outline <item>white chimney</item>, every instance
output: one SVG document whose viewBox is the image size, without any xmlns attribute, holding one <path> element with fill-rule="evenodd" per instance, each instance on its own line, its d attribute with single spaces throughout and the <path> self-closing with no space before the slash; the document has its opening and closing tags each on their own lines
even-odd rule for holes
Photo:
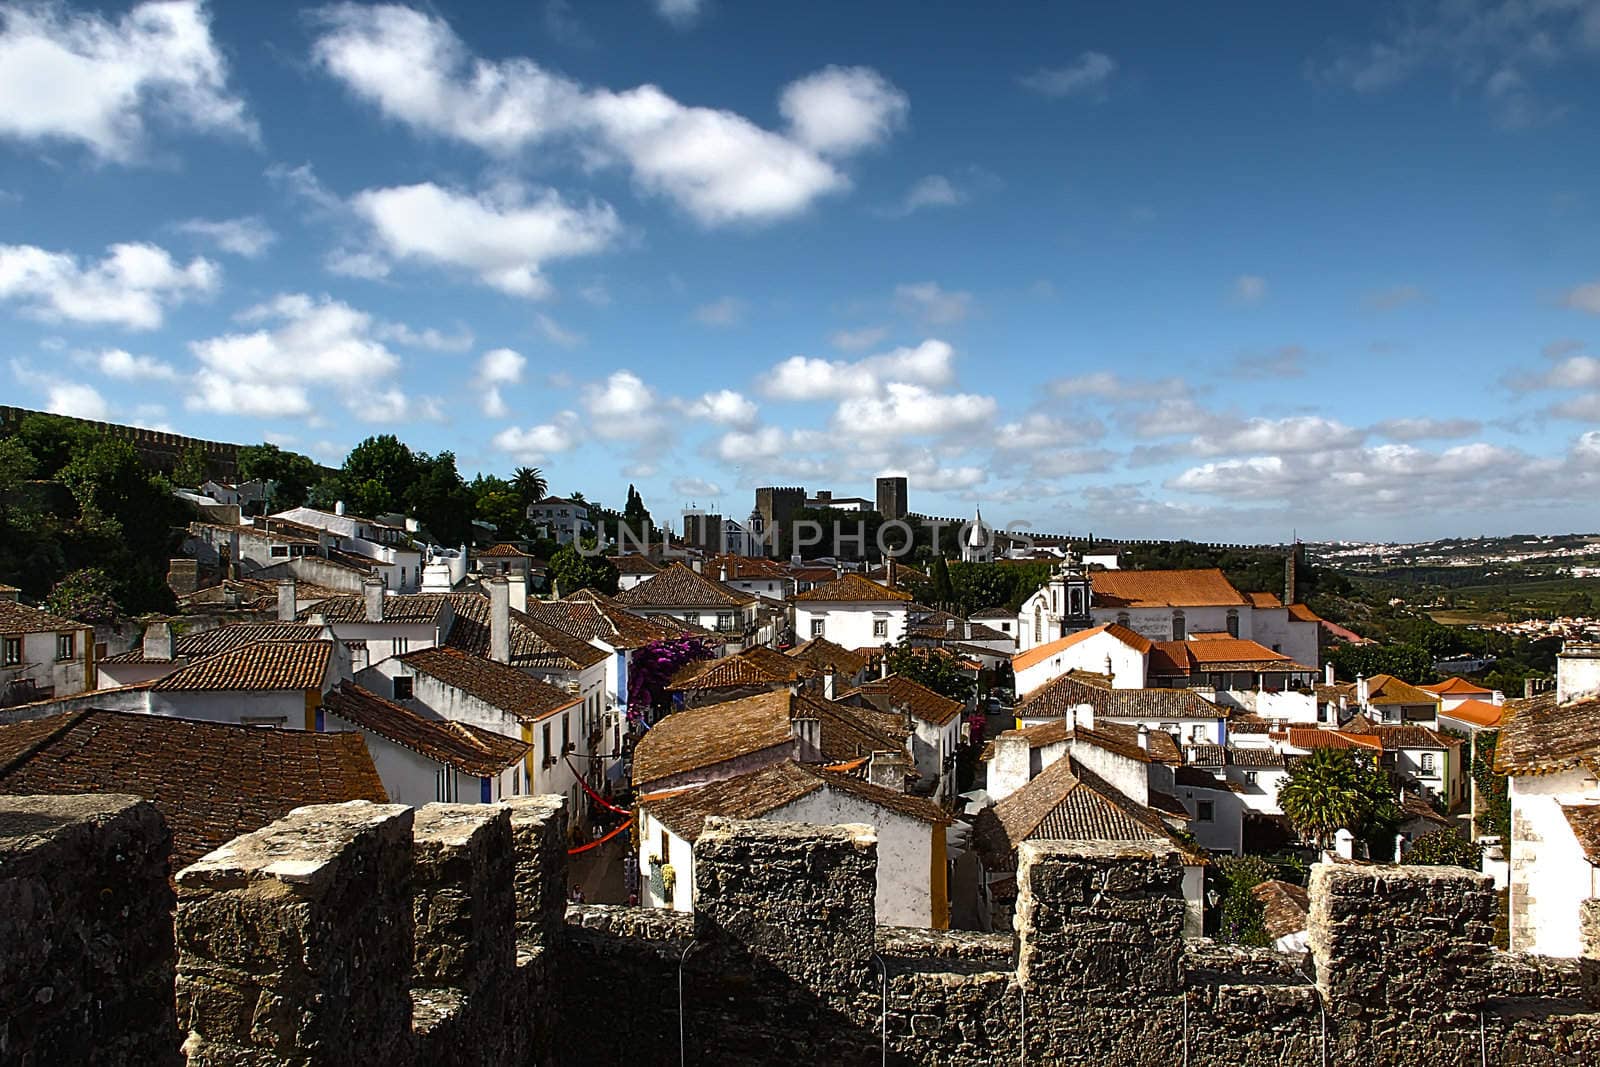
<svg viewBox="0 0 1600 1067">
<path fill-rule="evenodd" d="M 885 652 L 880 659 L 880 679 L 886 679 L 890 674 L 887 653 Z"/>
<path fill-rule="evenodd" d="M 988 770 L 987 791 L 993 801 L 999 802 L 1029 783 L 1031 772 L 1031 749 L 1027 736 L 1017 731 L 1006 731 L 996 737 Z"/>
<path fill-rule="evenodd" d="M 1324 671 L 1325 684 L 1331 686 L 1335 684 L 1335 671 L 1333 663 L 1330 661 L 1325 664 Z"/>
<path fill-rule="evenodd" d="M 372 576 L 364 579 L 363 584 L 366 621 L 370 623 L 382 622 L 384 617 L 384 602 L 386 593 L 383 581 L 380 577 Z"/>
<path fill-rule="evenodd" d="M 170 621 L 163 619 L 149 624 L 144 632 L 141 652 L 145 659 L 150 660 L 170 662 L 174 657 L 174 639 Z"/>
<path fill-rule="evenodd" d="M 953 617 L 945 620 L 945 624 L 944 628 L 947 635 L 953 635 L 956 621 Z"/>
<path fill-rule="evenodd" d="M 1347 829 L 1341 828 L 1335 832 L 1335 851 L 1338 856 L 1345 859 L 1354 859 L 1354 844 L 1355 838 L 1353 833 Z"/>
<path fill-rule="evenodd" d="M 823 695 L 826 700 L 831 701 L 835 700 L 836 686 L 836 668 L 831 664 L 824 666 L 823 675 Z"/>
<path fill-rule="evenodd" d="M 334 515 L 344 516 L 345 512 L 345 505 L 342 499 L 335 502 Z"/>
<path fill-rule="evenodd" d="M 527 609 L 527 583 L 525 575 L 518 573 L 505 575 L 509 588 L 509 606 L 513 609 L 526 613 Z"/>
<path fill-rule="evenodd" d="M 1149 751 L 1149 730 L 1146 724 L 1140 724 L 1138 728 L 1137 737 L 1137 742 L 1140 749 L 1147 752 Z"/>
<path fill-rule="evenodd" d="M 1364 707 L 1368 704 L 1369 696 L 1369 687 L 1367 679 L 1359 674 L 1356 683 L 1357 703 Z"/>
<path fill-rule="evenodd" d="M 872 752 L 869 757 L 868 768 L 868 779 L 872 784 L 901 793 L 906 791 L 907 779 L 910 769 L 910 762 L 903 751 L 883 750 Z"/>
<path fill-rule="evenodd" d="M 820 739 L 820 719 L 808 709 L 797 708 L 791 698 L 791 735 L 798 740 L 798 759 L 803 762 L 813 761 L 821 758 Z"/>
<path fill-rule="evenodd" d="M 719 566 L 719 573 L 718 580 L 724 583 L 728 581 L 728 570 L 725 562 Z"/>
<path fill-rule="evenodd" d="M 277 618 L 280 622 L 294 622 L 297 616 L 297 586 L 296 579 L 292 577 L 278 579 Z"/>
<path fill-rule="evenodd" d="M 1095 722 L 1094 705 L 1087 703 L 1081 703 L 1074 706 L 1072 713 L 1072 723 L 1075 729 L 1080 728 L 1091 730 L 1095 729 Z"/>
<path fill-rule="evenodd" d="M 510 663 L 510 593 L 509 584 L 504 577 L 497 576 L 487 581 L 490 604 L 490 638 L 489 659 L 501 663 Z"/>
</svg>

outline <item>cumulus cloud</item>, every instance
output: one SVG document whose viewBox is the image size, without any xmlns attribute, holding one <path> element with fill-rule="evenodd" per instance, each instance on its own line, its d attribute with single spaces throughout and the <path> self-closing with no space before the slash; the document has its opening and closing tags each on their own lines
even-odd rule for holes
<svg viewBox="0 0 1600 1067">
<path fill-rule="evenodd" d="M 170 364 L 145 355 L 135 355 L 120 349 L 106 349 L 94 355 L 93 360 L 97 370 L 108 377 L 124 380 L 150 380 L 169 381 L 176 380 L 178 376 L 176 369 Z"/>
<path fill-rule="evenodd" d="M 558 413 L 552 421 L 525 428 L 511 427 L 496 434 L 492 441 L 495 448 L 505 453 L 518 462 L 534 464 L 546 461 L 549 457 L 571 451 L 580 441 L 580 420 L 577 412 L 563 411 Z"/>
<path fill-rule="evenodd" d="M 327 296 L 315 297 L 305 294 L 283 294 L 240 315 L 240 321 L 246 325 L 263 324 L 258 329 L 191 342 L 190 348 L 200 365 L 185 402 L 191 410 L 240 415 L 267 416 L 309 415 L 312 411 L 311 389 L 339 391 L 348 409 L 358 412 L 386 387 L 386 382 L 402 366 L 399 357 L 374 336 L 378 323 L 371 315 Z M 385 408 L 394 409 L 392 398 L 383 399 Z"/>
<path fill-rule="evenodd" d="M 871 68 L 831 66 L 793 82 L 784 89 L 779 100 L 779 110 L 789 124 L 792 138 L 822 155 L 846 156 L 883 143 L 905 123 L 909 110 L 908 97 Z"/>
<path fill-rule="evenodd" d="M 501 393 L 501 386 L 520 383 L 527 362 L 525 357 L 510 348 L 497 348 L 487 352 L 481 357 L 474 384 L 484 390 L 481 405 L 485 415 L 492 418 L 504 418 L 509 412 Z"/>
<path fill-rule="evenodd" d="M 534 323 L 546 340 L 563 348 L 574 348 L 584 343 L 585 339 L 584 334 L 565 328 L 550 316 L 541 312 L 535 315 Z"/>
<path fill-rule="evenodd" d="M 448 334 L 434 328 L 414 329 L 402 323 L 381 323 L 375 329 L 375 336 L 405 347 L 418 348 L 441 352 L 462 352 L 471 348 L 475 340 L 471 331 L 463 326 L 456 333 Z"/>
<path fill-rule="evenodd" d="M 253 139 L 258 132 L 242 101 L 228 89 L 226 62 L 212 37 L 208 13 L 198 0 L 139 3 L 114 23 L 101 15 L 54 4 L 5 4 L 0 13 L 0 136 L 28 142 L 64 141 L 82 145 L 100 159 L 124 163 L 139 157 L 145 145 L 147 119 L 198 131 L 227 133 Z"/>
<path fill-rule="evenodd" d="M 39 390 L 45 398 L 41 406 L 51 413 L 93 420 L 107 420 L 110 415 L 110 406 L 97 389 L 85 383 L 65 380 L 54 375 L 37 371 L 23 360 L 13 359 L 10 364 L 13 375 L 19 382 Z"/>
<path fill-rule="evenodd" d="M 1360 442 L 1366 436 L 1362 431 L 1321 416 L 1305 415 L 1275 419 L 1253 418 L 1240 424 L 1217 427 L 1195 436 L 1193 443 L 1194 450 L 1203 455 L 1228 455 L 1249 452 L 1296 452 L 1350 447 Z"/>
<path fill-rule="evenodd" d="M 944 325 L 963 320 L 970 311 L 972 296 L 970 292 L 945 290 L 935 282 L 926 282 L 898 285 L 894 293 L 895 308 L 901 313 L 930 325 Z"/>
<path fill-rule="evenodd" d="M 551 189 L 535 193 L 513 183 L 476 195 L 425 182 L 416 185 L 365 190 L 352 197 L 351 208 L 370 225 L 379 244 L 390 256 L 469 271 L 485 284 L 514 296 L 536 298 L 547 294 L 550 286 L 541 271 L 546 262 L 596 252 L 609 245 L 621 229 L 613 209 L 604 204 L 572 205 Z"/>
<path fill-rule="evenodd" d="M 679 478 L 672 481 L 671 485 L 674 493 L 686 498 L 694 499 L 715 498 L 721 495 L 723 491 L 722 487 L 718 483 L 697 478 Z"/>
<path fill-rule="evenodd" d="M 758 406 L 736 390 L 723 389 L 704 394 L 696 400 L 685 405 L 684 409 L 690 416 L 733 426 L 746 427 L 753 425 L 758 415 Z"/>
<path fill-rule="evenodd" d="M 878 391 L 886 381 L 933 386 L 948 385 L 954 378 L 954 349 L 946 342 L 931 338 L 914 347 L 902 347 L 854 362 L 795 356 L 778 363 L 764 378 L 763 389 L 768 396 L 786 400 L 807 400 L 845 398 Z"/>
<path fill-rule="evenodd" d="M 723 434 L 714 444 L 714 455 L 725 462 L 741 464 L 751 462 L 776 459 L 792 453 L 821 447 L 826 441 L 825 436 L 809 430 L 784 428 L 768 426 L 743 430 L 733 430 Z"/>
<path fill-rule="evenodd" d="M 1187 382 L 1177 376 L 1153 380 L 1129 378 L 1110 371 L 1099 371 L 1055 380 L 1047 386 L 1055 396 L 1067 399 L 1080 398 L 1097 398 L 1115 401 L 1142 401 L 1187 396 L 1191 390 Z"/>
<path fill-rule="evenodd" d="M 1562 303 L 1566 307 L 1592 314 L 1600 315 L 1600 280 L 1576 286 L 1563 294 Z"/>
<path fill-rule="evenodd" d="M 230 219 L 214 220 L 195 218 L 178 223 L 176 229 L 206 239 L 223 251 L 251 259 L 262 257 L 277 239 L 276 233 L 257 215 Z"/>
<path fill-rule="evenodd" d="M 473 56 L 445 21 L 407 7 L 340 4 L 322 11 L 324 30 L 312 49 L 317 62 L 358 96 L 420 133 L 461 141 L 503 157 L 557 141 L 572 148 L 587 166 L 622 165 L 641 190 L 667 198 L 704 225 L 774 221 L 803 211 L 819 197 L 846 189 L 850 181 L 831 161 L 880 142 L 904 122 L 905 95 L 867 68 L 828 68 L 790 84 L 780 96 L 780 109 L 789 125 L 788 133 L 770 131 L 731 111 L 685 105 L 651 84 L 621 91 L 587 87 L 520 56 L 495 61 Z"/>
<path fill-rule="evenodd" d="M 886 327 L 873 326 L 850 330 L 842 330 L 834 332 L 829 339 L 831 345 L 843 351 L 860 351 L 870 348 L 883 340 L 890 333 Z"/>
<path fill-rule="evenodd" d="M 334 275 L 375 281 L 386 278 L 392 272 L 391 264 L 382 256 L 372 252 L 355 250 L 340 247 L 330 251 L 324 258 L 323 267 Z"/>
<path fill-rule="evenodd" d="M 866 436 L 935 435 L 955 434 L 980 428 L 992 420 L 998 407 L 993 397 L 971 394 L 951 394 L 937 393 L 918 385 L 892 381 L 886 385 L 882 396 L 852 396 L 841 401 L 833 419 L 839 431 Z"/>
<path fill-rule="evenodd" d="M 221 270 L 216 264 L 199 256 L 182 265 L 161 247 L 145 243 L 112 244 L 104 258 L 92 264 L 82 264 L 70 253 L 50 252 L 32 245 L 0 245 L 0 300 L 19 300 L 25 313 L 46 321 L 68 321 L 84 324 L 113 324 L 133 330 L 149 330 L 161 326 L 165 309 L 192 297 L 210 295 L 220 284 Z"/>
<path fill-rule="evenodd" d="M 1067 417 L 1041 412 L 1032 412 L 1015 421 L 1001 425 L 995 436 L 996 447 L 1009 451 L 1029 451 L 1052 450 L 1097 439 L 1105 433 L 1105 425 L 1094 416 Z"/>
<path fill-rule="evenodd" d="M 702 325 L 713 327 L 726 327 L 739 324 L 745 311 L 743 302 L 731 296 L 726 296 L 695 309 L 693 318 Z"/>
<path fill-rule="evenodd" d="M 966 193 L 942 175 L 927 175 L 916 181 L 907 191 L 904 197 L 891 214 L 904 217 L 924 208 L 958 206 L 966 201 Z"/>
<path fill-rule="evenodd" d="M 665 436 L 667 425 L 661 414 L 661 403 L 654 390 L 633 372 L 625 369 L 611 373 L 603 382 L 585 386 L 581 392 L 581 403 L 589 417 L 589 426 L 595 436 L 609 440 L 644 441 Z"/>
<path fill-rule="evenodd" d="M 1481 423 L 1475 420 L 1458 418 L 1438 419 L 1427 417 L 1412 417 L 1386 420 L 1373 427 L 1375 432 L 1396 441 L 1402 442 L 1433 439 L 1450 439 L 1471 436 L 1481 430 Z"/>
<path fill-rule="evenodd" d="M 1042 68 L 1018 79 L 1024 87 L 1053 98 L 1076 97 L 1099 100 L 1105 97 L 1108 84 L 1119 66 L 1113 58 L 1097 51 L 1085 51 L 1069 64 L 1060 67 Z"/>
</svg>

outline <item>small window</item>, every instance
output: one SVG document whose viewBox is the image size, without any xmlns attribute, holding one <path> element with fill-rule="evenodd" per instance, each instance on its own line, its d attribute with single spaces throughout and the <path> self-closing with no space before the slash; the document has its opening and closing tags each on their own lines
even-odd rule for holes
<svg viewBox="0 0 1600 1067">
<path fill-rule="evenodd" d="M 23 643 L 21 637 L 5 637 L 0 648 L 0 665 L 7 666 L 13 666 L 21 663 Z"/>
<path fill-rule="evenodd" d="M 409 650 L 407 638 L 395 638 L 392 643 L 392 655 L 404 655 Z"/>
<path fill-rule="evenodd" d="M 542 728 L 542 738 L 544 758 L 547 764 L 553 761 L 551 725 L 547 721 Z"/>
<path fill-rule="evenodd" d="M 1214 801 L 1202 800 L 1197 802 L 1197 821 L 1202 822 L 1209 823 L 1214 821 Z"/>
<path fill-rule="evenodd" d="M 289 557 L 289 546 L 283 545 L 275 545 L 270 547 L 270 556 L 276 558 Z"/>
<path fill-rule="evenodd" d="M 1244 777 L 1247 784 L 1253 785 L 1257 784 L 1257 772 L 1252 770 L 1253 771 L 1246 771 Z"/>
<path fill-rule="evenodd" d="M 275 729 L 282 728 L 287 725 L 287 716 L 241 716 L 240 725 L 255 727 Z"/>
<path fill-rule="evenodd" d="M 1239 614 L 1236 610 L 1230 610 L 1227 615 L 1227 631 L 1230 636 L 1236 638 L 1239 636 L 1240 629 Z"/>
<path fill-rule="evenodd" d="M 562 747 L 564 753 L 571 748 L 570 721 L 570 715 L 564 713 L 562 717 Z"/>
<path fill-rule="evenodd" d="M 888 637 L 888 619 L 873 619 L 873 637 Z"/>
<path fill-rule="evenodd" d="M 1186 620 L 1183 612 L 1174 612 L 1172 619 L 1172 639 L 1175 641 L 1182 641 L 1186 639 Z"/>
<path fill-rule="evenodd" d="M 61 661 L 73 659 L 75 652 L 75 634 L 69 633 L 57 634 L 56 641 L 56 660 Z"/>
<path fill-rule="evenodd" d="M 719 613 L 717 617 L 717 625 L 720 630 L 725 631 L 731 631 L 734 627 L 734 615 L 731 613 Z"/>
<path fill-rule="evenodd" d="M 1420 760 L 1422 772 L 1432 774 L 1435 769 L 1435 758 L 1433 753 L 1423 753 Z"/>
<path fill-rule="evenodd" d="M 414 691 L 414 679 L 410 676 L 398 676 L 393 679 L 393 700 L 398 701 L 404 701 L 413 699 Z"/>
<path fill-rule="evenodd" d="M 815 638 L 824 636 L 825 620 L 820 618 L 815 618 L 811 620 L 810 629 L 810 636 Z"/>
</svg>

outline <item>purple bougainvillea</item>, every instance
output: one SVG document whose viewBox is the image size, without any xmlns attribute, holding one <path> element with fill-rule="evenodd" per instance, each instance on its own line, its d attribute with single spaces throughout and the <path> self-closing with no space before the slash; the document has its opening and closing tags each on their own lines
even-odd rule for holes
<svg viewBox="0 0 1600 1067">
<path fill-rule="evenodd" d="M 672 678 L 686 663 L 712 658 L 712 652 L 701 638 L 686 637 L 654 642 L 635 650 L 629 662 L 627 702 L 629 722 L 634 725 L 646 727 L 655 721 L 670 708 L 671 697 L 666 688 Z"/>
</svg>

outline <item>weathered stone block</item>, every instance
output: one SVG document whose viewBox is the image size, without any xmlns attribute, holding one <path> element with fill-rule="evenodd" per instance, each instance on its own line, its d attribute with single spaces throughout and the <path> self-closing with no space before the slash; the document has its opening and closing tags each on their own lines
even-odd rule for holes
<svg viewBox="0 0 1600 1067">
<path fill-rule="evenodd" d="M 560 936 L 565 916 L 567 855 L 566 850 L 567 813 L 565 797 L 558 795 L 516 797 L 504 802 L 510 813 L 514 854 L 514 879 L 518 938 L 534 946 L 551 946 Z"/>
<path fill-rule="evenodd" d="M 412 810 L 403 806 L 353 802 L 300 808 L 263 829 L 238 838 L 180 872 L 177 922 L 179 1023 L 187 1032 L 191 1063 L 314 1064 L 369 1062 L 403 1065 L 411 1061 L 412 890 Z"/>
<path fill-rule="evenodd" d="M 510 974 L 515 966 L 515 904 L 510 810 L 495 805 L 431 804 L 417 810 L 413 830 L 413 866 L 415 979 L 421 985 L 455 985 L 470 993 Z"/>
<path fill-rule="evenodd" d="M 0 796 L 0 1061 L 8 1064 L 171 1065 L 180 1062 L 173 1004 L 174 958 L 171 912 L 173 896 L 167 879 L 170 833 L 154 805 L 128 795 L 63 796 Z"/>
</svg>

